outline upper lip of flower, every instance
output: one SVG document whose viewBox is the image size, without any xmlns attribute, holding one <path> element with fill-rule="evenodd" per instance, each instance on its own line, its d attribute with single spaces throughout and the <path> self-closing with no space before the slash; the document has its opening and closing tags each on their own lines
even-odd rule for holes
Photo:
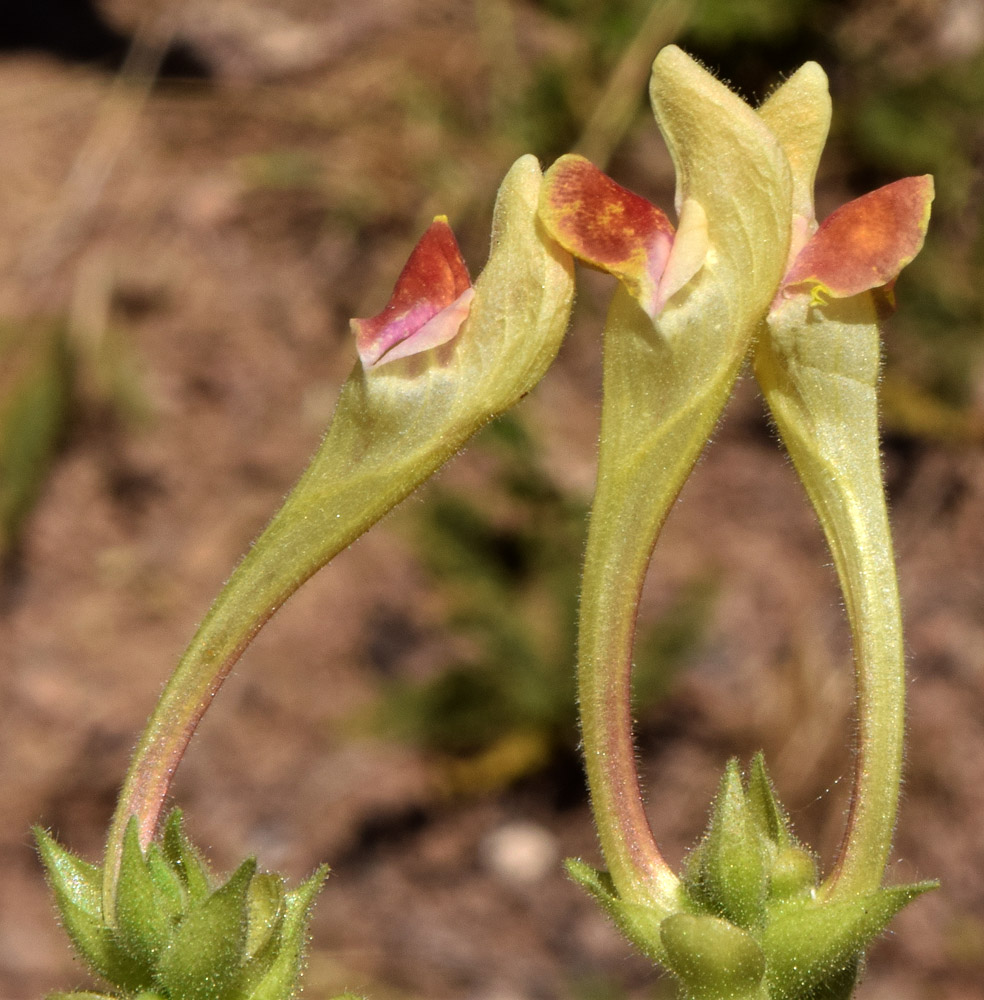
<svg viewBox="0 0 984 1000">
<path fill-rule="evenodd" d="M 654 322 L 680 292 L 701 290 L 700 312 L 709 308 L 720 318 L 707 321 L 721 330 L 731 330 L 734 349 L 750 334 L 749 323 L 771 300 L 786 261 L 791 180 L 788 162 L 774 135 L 751 107 L 675 46 L 667 46 L 654 61 L 650 92 L 654 113 L 676 167 L 678 227 L 675 231 L 664 213 L 603 175 L 580 156 L 564 156 L 547 171 L 540 201 L 540 217 L 551 236 L 582 261 L 614 275 Z"/>
<path fill-rule="evenodd" d="M 813 299 L 846 298 L 867 291 L 891 287 L 900 271 L 917 255 L 924 241 L 934 190 L 933 177 L 924 175 L 901 179 L 851 201 L 836 210 L 804 241 L 793 258 L 781 285 L 779 296 L 787 296 L 799 286 L 809 285 Z"/>
<path fill-rule="evenodd" d="M 933 179 L 929 176 L 903 178 L 842 205 L 818 226 L 814 204 L 814 181 L 829 129 L 831 108 L 826 75 L 816 63 L 806 63 L 769 97 L 757 111 L 784 151 L 792 174 L 792 189 L 789 258 L 772 307 L 799 291 L 808 292 L 815 303 L 830 298 L 846 298 L 868 291 L 886 289 L 890 300 L 892 286 L 900 270 L 918 254 L 925 236 L 933 193 Z"/>
<path fill-rule="evenodd" d="M 455 337 L 468 315 L 474 291 L 465 262 L 445 216 L 437 216 L 415 246 L 397 280 L 388 303 L 380 313 L 372 318 L 351 320 L 359 355 L 365 370 L 445 344 Z"/>
<path fill-rule="evenodd" d="M 621 281 L 650 317 L 655 318 L 672 295 L 678 291 L 700 270 L 707 252 L 706 220 L 699 204 L 688 200 L 681 211 L 680 226 L 676 231 L 666 214 L 647 200 L 616 183 L 582 156 L 570 153 L 557 160 L 547 172 L 541 198 L 540 215 L 552 237 L 577 258 L 589 266 L 611 273 Z"/>
</svg>

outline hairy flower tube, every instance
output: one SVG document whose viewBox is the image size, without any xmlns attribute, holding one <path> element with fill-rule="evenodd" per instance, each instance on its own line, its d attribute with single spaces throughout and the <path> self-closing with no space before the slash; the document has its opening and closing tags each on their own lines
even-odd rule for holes
<svg viewBox="0 0 984 1000">
<path fill-rule="evenodd" d="M 546 236 L 537 218 L 541 173 L 535 158 L 525 155 L 514 164 L 501 184 L 495 207 L 489 260 L 473 286 L 446 220 L 439 217 L 425 233 L 400 276 L 390 302 L 376 318 L 352 321 L 360 360 L 342 387 L 332 422 L 304 474 L 217 597 L 166 686 L 135 751 L 112 821 L 103 868 L 87 866 L 40 833 L 39 840 L 64 920 L 82 954 L 97 957 L 132 936 L 136 944 L 95 968 L 119 972 L 124 993 L 136 983 L 178 982 L 191 966 L 159 971 L 171 960 L 153 921 L 158 905 L 174 908 L 173 925 L 187 918 L 194 927 L 199 906 L 242 914 L 251 907 L 252 874 L 236 874 L 226 886 L 182 886 L 190 865 L 154 840 L 172 777 L 207 706 L 250 641 L 290 594 L 455 454 L 473 433 L 534 387 L 556 354 L 567 327 L 573 291 L 573 265 L 570 256 Z M 324 873 L 319 873 L 283 903 L 295 939 L 302 942 L 304 916 Z M 200 988 L 186 985 L 166 996 L 210 996 L 205 958 L 187 942 L 190 965 L 198 962 L 204 977 Z M 254 996 L 231 971 L 228 997 Z M 127 917 L 136 896 L 151 930 Z M 253 970 L 253 956 L 245 944 L 235 961 Z M 293 995 L 294 981 L 284 981 L 282 996 Z M 143 969 L 132 969 L 134 956 L 148 959 Z M 274 999 L 282 993 L 260 991 L 255 996 Z"/>
<path fill-rule="evenodd" d="M 904 178 L 845 204 L 818 226 L 813 205 L 813 183 L 831 117 L 825 77 L 819 67 L 810 67 L 802 84 L 812 92 L 809 117 L 780 89 L 759 111 L 785 148 L 793 171 L 792 234 L 789 266 L 761 330 L 755 355 L 755 371 L 776 424 L 821 522 L 838 571 L 855 647 L 859 733 L 851 806 L 843 845 L 822 893 L 834 900 L 881 886 L 894 830 L 902 768 L 905 690 L 904 655 L 897 583 L 882 482 L 878 430 L 879 314 L 894 303 L 893 286 L 898 273 L 920 252 L 934 195 L 931 176 Z"/>
<path fill-rule="evenodd" d="M 910 178 L 851 203 L 818 228 L 813 211 L 813 179 L 831 115 L 825 75 L 815 63 L 802 67 L 756 112 L 672 46 L 654 64 L 650 95 L 677 169 L 678 229 L 661 212 L 578 158 L 565 156 L 547 173 L 540 213 L 550 234 L 579 259 L 620 279 L 605 329 L 605 372 L 599 469 L 585 561 L 579 641 L 579 684 L 586 769 L 607 873 L 571 861 L 569 868 L 640 948 L 674 973 L 688 998 L 711 1000 L 843 1000 L 851 994 L 865 945 L 927 884 L 881 889 L 898 796 L 903 696 L 897 594 L 880 480 L 874 388 L 877 366 L 876 308 L 890 299 L 891 282 L 921 246 L 932 188 L 929 178 Z M 669 869 L 656 846 L 640 797 L 631 733 L 630 682 L 633 627 L 643 580 L 661 524 L 714 425 L 744 359 L 753 346 L 757 376 L 828 537 L 841 576 L 857 648 L 860 736 L 855 794 L 844 847 L 830 876 L 819 886 L 811 854 L 795 841 L 759 757 L 745 781 L 733 761 L 727 770 L 705 834 L 679 878 Z"/>
<path fill-rule="evenodd" d="M 616 185 L 580 158 L 564 157 L 547 172 L 541 198 L 541 217 L 552 236 L 579 258 L 620 278 L 604 332 L 604 394 L 597 484 L 585 556 L 579 634 L 579 692 L 585 762 L 602 849 L 622 909 L 616 915 L 626 926 L 629 912 L 666 916 L 678 908 L 682 886 L 657 849 L 641 802 L 631 734 L 630 681 L 635 614 L 652 547 L 668 511 L 713 428 L 786 266 L 789 236 L 790 169 L 778 141 L 751 108 L 676 47 L 668 47 L 654 61 L 651 90 L 654 112 L 676 166 L 679 225 L 676 233 L 662 212 Z"/>
</svg>

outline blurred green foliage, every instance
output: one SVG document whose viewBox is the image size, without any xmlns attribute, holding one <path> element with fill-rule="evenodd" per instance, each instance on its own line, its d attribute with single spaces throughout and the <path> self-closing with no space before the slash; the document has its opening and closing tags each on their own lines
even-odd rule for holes
<svg viewBox="0 0 984 1000">
<path fill-rule="evenodd" d="M 0 560 L 9 556 L 15 547 L 24 522 L 33 507 L 47 477 L 67 424 L 70 405 L 72 370 L 63 329 L 59 326 L 40 328 L 9 326 L 0 329 Z"/>
<path fill-rule="evenodd" d="M 798 26 L 820 5 L 810 0 L 697 0 L 692 6 L 688 26 L 688 34 L 696 41 L 704 43 L 730 45 L 753 39 L 768 39 L 795 32 Z"/>
<path fill-rule="evenodd" d="M 544 471 L 533 439 L 519 419 L 508 415 L 484 431 L 477 445 L 494 460 L 496 470 L 488 493 L 481 497 L 432 486 L 426 504 L 417 510 L 413 531 L 419 553 L 447 612 L 445 623 L 456 649 L 465 649 L 431 680 L 419 684 L 400 680 L 388 682 L 376 716 L 383 732 L 415 744 L 443 758 L 453 788 L 470 791 L 496 788 L 548 764 L 558 752 L 573 750 L 577 741 L 574 670 L 578 588 L 586 517 L 585 505 L 561 492 Z M 714 594 L 713 584 L 700 580 L 684 590 L 662 620 L 641 627 L 637 648 L 635 694 L 642 713 L 663 699 L 678 671 L 694 656 Z"/>
<path fill-rule="evenodd" d="M 148 417 L 147 401 L 141 389 L 130 344 L 117 329 L 109 327 L 84 336 L 65 319 L 36 320 L 32 322 L 0 324 L 0 561 L 9 559 L 16 550 L 24 525 L 40 496 L 73 422 L 83 413 L 101 424 L 105 419 L 132 424 Z"/>
</svg>

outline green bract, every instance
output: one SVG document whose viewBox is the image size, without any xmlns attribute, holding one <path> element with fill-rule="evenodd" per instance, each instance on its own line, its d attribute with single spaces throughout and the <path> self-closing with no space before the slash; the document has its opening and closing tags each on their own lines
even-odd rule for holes
<svg viewBox="0 0 984 1000">
<path fill-rule="evenodd" d="M 102 894 L 103 872 L 60 847 L 44 830 L 35 830 L 38 844 L 63 924 L 80 955 L 111 987 L 111 993 L 53 994 L 55 998 L 123 997 L 132 1000 L 290 1000 L 296 993 L 310 908 L 328 872 L 324 866 L 295 890 L 286 891 L 281 876 L 257 872 L 255 859 L 246 860 L 225 882 L 216 882 L 182 829 L 180 814 L 175 810 L 166 822 L 161 842 L 141 851 L 135 818 L 126 829 L 111 919 L 104 916 Z"/>
</svg>

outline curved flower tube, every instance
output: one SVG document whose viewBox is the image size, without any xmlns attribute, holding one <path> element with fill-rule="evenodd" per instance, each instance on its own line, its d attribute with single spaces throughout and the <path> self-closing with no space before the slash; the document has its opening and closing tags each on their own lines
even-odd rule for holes
<svg viewBox="0 0 984 1000">
<path fill-rule="evenodd" d="M 785 269 L 789 239 L 790 171 L 782 148 L 756 112 L 674 45 L 661 51 L 653 66 L 651 93 L 654 111 L 677 169 L 677 202 L 680 224 L 676 234 L 660 212 L 596 173 L 585 161 L 565 157 L 546 173 L 540 214 L 550 234 L 575 255 L 619 277 L 604 335 L 604 392 L 597 489 L 592 510 L 583 577 L 579 639 L 579 695 L 584 753 L 593 807 L 614 896 L 596 886 L 595 892 L 633 939 L 659 958 L 658 920 L 680 907 L 680 883 L 656 847 L 643 806 L 635 767 L 630 700 L 632 641 L 639 598 L 655 539 L 672 504 L 710 434 Z"/>
<path fill-rule="evenodd" d="M 851 804 L 844 841 L 832 872 L 823 885 L 823 897 L 835 901 L 878 889 L 883 879 L 895 825 L 903 752 L 905 677 L 899 597 L 881 475 L 876 388 L 879 369 L 878 313 L 891 304 L 895 277 L 923 246 L 933 192 L 932 177 L 905 178 L 844 205 L 818 226 L 813 207 L 813 181 L 829 124 L 830 106 L 825 77 L 819 67 L 810 67 L 797 82 L 807 99 L 791 105 L 786 87 L 763 105 L 759 113 L 787 151 L 794 177 L 793 230 L 789 267 L 763 326 L 755 354 L 755 372 L 779 431 L 823 527 L 843 589 L 855 649 L 859 735 Z M 811 116 L 801 114 L 804 106 L 814 109 Z"/>
<path fill-rule="evenodd" d="M 103 889 L 105 918 L 111 923 L 124 835 L 131 817 L 137 818 L 140 847 L 145 848 L 153 836 L 173 774 L 205 709 L 245 647 L 292 592 L 453 456 L 476 430 L 520 399 L 538 382 L 557 352 L 567 326 L 573 291 L 573 266 L 570 257 L 545 236 L 536 218 L 541 176 L 535 157 L 525 155 L 514 164 L 500 187 L 494 215 L 490 259 L 473 289 L 460 287 L 468 276 L 445 221 L 435 222 L 412 255 L 382 316 L 354 322 L 362 360 L 343 386 L 330 427 L 305 472 L 267 528 L 260 535 L 213 604 L 168 683 L 136 749 L 112 823 L 106 857 Z"/>
</svg>

